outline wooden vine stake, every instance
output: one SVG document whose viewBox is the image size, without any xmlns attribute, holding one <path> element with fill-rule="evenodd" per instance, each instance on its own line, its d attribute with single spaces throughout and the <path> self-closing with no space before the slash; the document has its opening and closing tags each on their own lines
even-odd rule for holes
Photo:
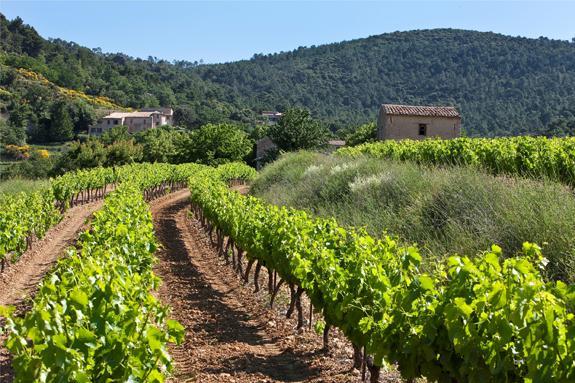
<svg viewBox="0 0 575 383">
<path fill-rule="evenodd" d="M 331 327 L 332 326 L 326 323 L 324 327 L 323 336 L 323 350 L 327 352 L 328 350 L 329 352 L 329 332 Z"/>
<path fill-rule="evenodd" d="M 353 345 L 353 362 L 354 360 L 353 368 L 359 370 L 362 368 L 362 363 L 363 357 L 361 349 L 361 347 L 354 344 Z"/>
<path fill-rule="evenodd" d="M 259 283 L 259 275 L 261 270 L 262 264 L 258 261 L 256 265 L 256 268 L 254 274 L 254 285 L 255 289 L 254 291 L 255 293 L 259 292 L 260 288 Z"/>
</svg>

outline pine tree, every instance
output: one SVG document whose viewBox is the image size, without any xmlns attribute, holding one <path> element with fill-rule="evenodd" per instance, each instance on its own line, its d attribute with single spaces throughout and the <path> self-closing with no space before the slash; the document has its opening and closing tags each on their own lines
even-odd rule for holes
<svg viewBox="0 0 575 383">
<path fill-rule="evenodd" d="M 61 101 L 55 104 L 52 110 L 49 137 L 51 141 L 63 141 L 72 140 L 74 132 L 73 131 L 74 125 L 69 113 L 67 104 L 65 102 Z"/>
</svg>

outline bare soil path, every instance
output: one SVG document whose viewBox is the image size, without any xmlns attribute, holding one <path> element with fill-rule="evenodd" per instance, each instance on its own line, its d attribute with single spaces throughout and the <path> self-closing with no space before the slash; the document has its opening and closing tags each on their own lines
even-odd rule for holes
<svg viewBox="0 0 575 383">
<path fill-rule="evenodd" d="M 294 320 L 287 320 L 281 311 L 269 308 L 267 293 L 254 294 L 252 285 L 244 286 L 235 273 L 218 258 L 205 233 L 196 221 L 188 217 L 189 206 L 187 190 L 182 190 L 152 206 L 156 234 L 163 246 L 157 253 L 159 261 L 154 270 L 164 282 L 157 293 L 162 301 L 172 307 L 171 317 L 181 322 L 186 328 L 185 342 L 181 345 L 172 347 L 170 353 L 174 359 L 175 371 L 170 381 L 177 382 L 354 382 L 360 381 L 359 372 L 352 369 L 351 346 L 336 334 L 332 339 L 332 351 L 328 354 L 321 350 L 321 337 L 312 331 L 296 332 Z"/>
<path fill-rule="evenodd" d="M 33 296 L 39 283 L 47 272 L 52 268 L 59 257 L 63 254 L 64 250 L 75 242 L 79 233 L 87 227 L 87 219 L 102 206 L 103 201 L 99 200 L 87 204 L 74 207 L 67 211 L 61 221 L 47 232 L 44 238 L 33 243 L 31 249 L 24 253 L 17 262 L 8 266 L 0 276 L 0 305 L 15 305 L 18 314 L 24 312 L 31 297 Z M 5 337 L 0 334 L 0 382 L 6 382 L 11 381 L 10 355 L 3 346 Z"/>
<path fill-rule="evenodd" d="M 74 207 L 68 210 L 61 221 L 47 232 L 44 238 L 35 242 L 30 250 L 26 252 L 13 264 L 0 273 L 0 305 L 19 305 L 34 292 L 37 285 L 48 270 L 50 270 L 54 263 L 65 249 L 75 242 L 80 231 L 86 228 L 86 220 L 98 209 L 102 206 L 103 201 L 99 200 L 91 203 Z"/>
</svg>

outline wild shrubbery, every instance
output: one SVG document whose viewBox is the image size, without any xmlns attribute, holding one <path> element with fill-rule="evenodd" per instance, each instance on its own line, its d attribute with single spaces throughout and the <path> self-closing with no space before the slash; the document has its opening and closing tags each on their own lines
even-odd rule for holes
<svg viewBox="0 0 575 383">
<path fill-rule="evenodd" d="M 487 175 L 472 169 L 460 168 L 444 169 L 363 157 L 355 159 L 330 157 L 304 152 L 285 156 L 277 162 L 267 167 L 253 185 L 252 193 L 272 203 L 302 208 L 324 217 L 334 217 L 345 226 L 365 227 L 373 235 L 379 236 L 383 233 L 400 236 L 406 243 L 418 243 L 424 255 L 440 256 L 455 253 L 471 255 L 484 250 L 494 243 L 502 247 L 504 256 L 508 257 L 520 252 L 524 241 L 531 241 L 542 244 L 546 255 L 552 261 L 547 270 L 549 277 L 575 281 L 575 198 L 568 187 L 556 183 Z"/>
</svg>

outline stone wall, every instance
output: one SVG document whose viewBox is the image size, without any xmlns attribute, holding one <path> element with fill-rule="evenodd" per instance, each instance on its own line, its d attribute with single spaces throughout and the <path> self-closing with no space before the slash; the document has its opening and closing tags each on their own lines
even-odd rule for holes
<svg viewBox="0 0 575 383">
<path fill-rule="evenodd" d="M 414 139 L 437 138 L 451 139 L 459 137 L 461 132 L 461 118 L 445 117 L 417 116 L 391 115 L 387 115 L 381 110 L 378 119 L 378 127 L 377 136 L 379 140 L 388 139 Z M 426 135 L 420 135 L 420 124 L 426 124 Z"/>
</svg>

